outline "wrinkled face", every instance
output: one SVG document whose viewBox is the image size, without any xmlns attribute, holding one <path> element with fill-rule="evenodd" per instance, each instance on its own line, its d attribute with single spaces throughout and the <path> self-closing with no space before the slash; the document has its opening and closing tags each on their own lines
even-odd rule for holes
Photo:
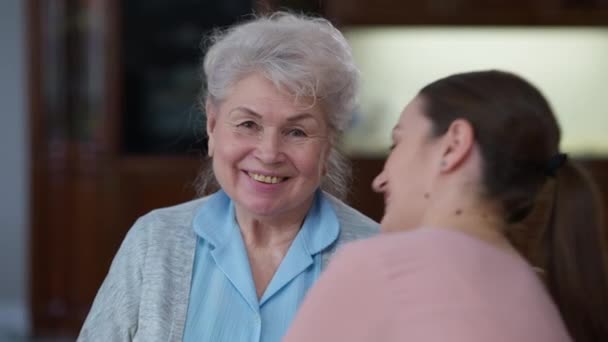
<svg viewBox="0 0 608 342">
<path fill-rule="evenodd" d="M 375 191 L 383 193 L 385 200 L 385 211 L 381 224 L 383 231 L 396 231 L 416 228 L 420 223 L 430 196 L 430 191 L 440 158 L 437 147 L 436 140 L 431 137 L 432 122 L 423 113 L 423 99 L 417 96 L 404 109 L 397 124 L 394 128 L 392 134 L 393 143 L 390 154 L 381 173 L 377 176 L 372 185 Z"/>
<path fill-rule="evenodd" d="M 293 97 L 279 91 L 272 82 L 257 74 L 253 74 L 240 81 L 231 88 L 230 95 L 217 106 L 207 104 L 208 119 L 209 151 L 213 158 L 213 169 L 219 184 L 235 203 L 237 209 L 256 216 L 266 216 L 301 215 L 309 209 L 315 191 L 319 186 L 326 167 L 326 162 L 330 147 L 329 142 L 329 130 L 323 111 L 317 103 L 312 107 L 310 99 L 300 99 L 296 101 Z"/>
</svg>

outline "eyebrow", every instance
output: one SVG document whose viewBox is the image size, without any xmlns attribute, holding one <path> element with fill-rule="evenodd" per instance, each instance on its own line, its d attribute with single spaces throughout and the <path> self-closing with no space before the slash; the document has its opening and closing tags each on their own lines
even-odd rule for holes
<svg viewBox="0 0 608 342">
<path fill-rule="evenodd" d="M 298 121 L 306 119 L 312 119 L 315 121 L 317 121 L 316 117 L 309 113 L 302 113 L 298 114 L 288 118 L 287 121 L 291 122 Z"/>
<path fill-rule="evenodd" d="M 312 119 L 316 121 L 317 121 L 316 117 L 309 113 L 305 112 L 304 113 L 300 113 L 293 116 L 287 118 L 288 123 L 289 122 L 293 122 L 302 120 L 307 119 Z M 262 119 L 262 115 L 246 107 L 244 107 L 240 106 L 233 109 L 228 113 L 231 114 L 236 111 L 241 111 L 245 112 L 249 115 L 253 116 L 259 119 Z"/>
<path fill-rule="evenodd" d="M 259 119 L 263 118 L 262 117 L 261 115 L 250 109 L 245 107 L 237 107 L 231 110 L 230 110 L 229 114 L 232 114 L 237 111 L 241 111 L 245 112 L 249 115 L 253 116 Z"/>
</svg>

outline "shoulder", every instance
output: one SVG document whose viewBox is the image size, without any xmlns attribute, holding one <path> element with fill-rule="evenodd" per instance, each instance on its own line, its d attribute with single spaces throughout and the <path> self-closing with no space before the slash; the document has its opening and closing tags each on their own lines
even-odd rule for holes
<svg viewBox="0 0 608 342">
<path fill-rule="evenodd" d="M 327 193 L 324 193 L 325 198 L 327 198 L 332 205 L 335 211 L 341 226 L 341 234 L 340 238 L 348 241 L 367 238 L 376 234 L 379 232 L 380 228 L 379 224 L 370 218 L 331 195 Z"/>
<path fill-rule="evenodd" d="M 449 301 L 451 297 L 446 295 L 445 286 L 446 281 L 451 283 L 449 293 L 461 292 L 461 289 L 470 288 L 469 273 L 466 264 L 459 252 L 454 250 L 450 244 L 444 243 L 442 234 L 436 234 L 425 229 L 417 229 L 405 232 L 384 233 L 368 239 L 351 242 L 339 249 L 326 269 L 347 278 L 346 282 L 356 283 L 371 278 L 375 283 L 383 288 L 383 292 L 398 302 L 403 299 L 407 302 L 418 301 L 422 299 L 433 300 L 434 296 Z"/>
<path fill-rule="evenodd" d="M 359 283 L 371 285 L 364 288 L 357 288 L 357 293 L 369 293 L 385 303 L 382 307 L 385 317 L 401 317 L 396 321 L 392 321 L 393 328 L 404 336 L 427 336 L 429 340 L 435 335 L 437 340 L 456 339 L 501 340 L 532 340 L 532 336 L 556 336 L 562 333 L 559 316 L 541 283 L 522 259 L 463 233 L 445 229 L 419 228 L 408 232 L 388 233 L 362 241 L 353 242 L 338 251 L 327 270 L 333 284 L 342 279 L 332 295 L 336 296 L 350 288 L 359 287 Z M 428 330 L 429 322 L 439 322 L 446 329 L 438 330 Z M 524 319 L 503 320 L 504 317 L 510 317 L 519 312 L 525 312 Z M 484 323 L 474 329 L 467 323 L 471 321 Z M 443 313 L 439 319 L 436 312 Z"/>
<path fill-rule="evenodd" d="M 196 240 L 196 235 L 192 226 L 192 221 L 197 210 L 208 199 L 204 197 L 173 206 L 153 210 L 137 219 L 126 235 L 121 248 L 127 251 L 133 251 L 139 254 L 143 254 L 148 258 L 163 251 L 176 251 L 194 248 Z"/>
<path fill-rule="evenodd" d="M 409 265 L 419 265 L 429 263 L 433 264 L 435 270 L 439 270 L 444 265 L 449 268 L 453 267 L 468 257 L 463 258 L 466 254 L 478 253 L 473 242 L 467 237 L 460 236 L 460 234 L 445 230 L 436 229 L 420 228 L 405 232 L 383 233 L 368 239 L 350 242 L 343 248 L 343 252 L 348 258 L 359 260 L 368 264 L 372 263 L 376 267 L 382 264 L 392 269 L 396 267 L 407 269 Z"/>
<path fill-rule="evenodd" d="M 140 236 L 153 236 L 171 234 L 176 234 L 180 236 L 193 234 L 192 225 L 193 219 L 197 211 L 206 201 L 208 197 L 204 197 L 172 206 L 153 210 L 139 218 L 134 224 L 132 229 Z"/>
<path fill-rule="evenodd" d="M 329 266 L 329 267 L 346 268 L 350 267 L 359 271 L 356 273 L 365 273 L 365 274 L 381 272 L 383 268 L 390 263 L 391 258 L 386 255 L 391 255 L 391 250 L 395 248 L 395 242 L 391 233 L 385 233 L 365 239 L 348 242 L 337 251 Z M 389 263 L 386 262 L 388 259 Z"/>
<path fill-rule="evenodd" d="M 508 283 L 512 294 L 519 287 L 526 288 L 535 287 L 538 280 L 524 260 L 518 255 L 485 242 L 461 232 L 445 229 L 424 227 L 405 232 L 387 233 L 365 240 L 349 243 L 341 250 L 352 262 L 384 270 L 392 278 L 410 286 L 421 284 L 427 294 L 445 291 L 443 284 L 447 281 L 451 282 L 450 293 L 457 293 L 464 298 L 473 288 L 478 294 L 490 289 L 504 288 Z"/>
<path fill-rule="evenodd" d="M 152 330 L 155 335 L 162 330 L 163 334 L 170 331 L 166 326 L 167 322 L 179 321 L 181 313 L 186 311 L 192 264 L 196 243 L 196 237 L 191 222 L 197 210 L 204 202 L 204 198 L 170 207 L 154 210 L 138 219 L 129 230 L 112 262 L 109 272 L 99 290 L 78 340 L 131 340 L 134 335 L 147 336 Z"/>
<path fill-rule="evenodd" d="M 205 197 L 193 200 L 172 206 L 153 210 L 140 218 L 139 220 L 153 225 L 166 226 L 176 227 L 190 226 L 197 210 L 207 201 L 208 197 Z"/>
</svg>

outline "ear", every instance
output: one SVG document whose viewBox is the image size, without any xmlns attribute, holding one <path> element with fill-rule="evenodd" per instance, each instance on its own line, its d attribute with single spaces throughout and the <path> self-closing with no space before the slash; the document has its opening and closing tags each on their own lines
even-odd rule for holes
<svg viewBox="0 0 608 342">
<path fill-rule="evenodd" d="M 452 122 L 443 137 L 444 141 L 444 149 L 439 172 L 444 173 L 450 172 L 466 161 L 472 150 L 475 142 L 474 130 L 473 127 L 469 121 L 462 119 L 457 119 Z"/>
<path fill-rule="evenodd" d="M 206 118 L 206 130 L 208 138 L 208 156 L 211 157 L 213 156 L 214 146 L 214 138 L 213 133 L 217 123 L 217 110 L 216 106 L 212 104 L 208 99 L 205 104 Z"/>
</svg>

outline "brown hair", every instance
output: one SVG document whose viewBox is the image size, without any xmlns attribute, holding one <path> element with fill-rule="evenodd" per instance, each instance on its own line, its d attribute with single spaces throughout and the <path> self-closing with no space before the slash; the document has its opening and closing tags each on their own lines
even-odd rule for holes
<svg viewBox="0 0 608 342">
<path fill-rule="evenodd" d="M 492 70 L 457 74 L 436 81 L 423 88 L 419 93 L 425 102 L 425 113 L 433 123 L 433 134 L 437 136 L 444 134 L 455 119 L 465 119 L 471 123 L 483 160 L 483 175 L 484 195 L 500 204 L 504 213 L 504 219 L 514 227 L 506 234 L 523 255 L 535 266 L 543 269 L 547 287 L 558 307 L 570 333 L 577 342 L 608 341 L 608 265 L 606 228 L 601 209 L 600 196 L 590 176 L 575 162 L 565 160 L 559 153 L 560 128 L 549 104 L 539 90 L 522 78 L 510 73 Z M 541 193 L 548 194 L 548 205 L 542 206 L 543 197 Z M 531 220 L 530 216 L 545 218 L 541 223 Z M 541 208 L 549 208 L 544 213 L 538 214 Z"/>
</svg>

